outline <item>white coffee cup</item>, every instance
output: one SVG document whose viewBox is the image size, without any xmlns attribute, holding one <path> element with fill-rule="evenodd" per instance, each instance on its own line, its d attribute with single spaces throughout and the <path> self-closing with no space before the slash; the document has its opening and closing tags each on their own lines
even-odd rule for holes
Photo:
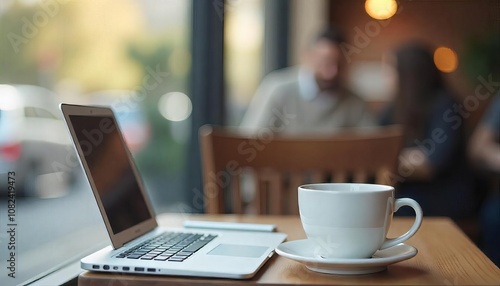
<svg viewBox="0 0 500 286">
<path fill-rule="evenodd" d="M 416 233 L 421 225 L 423 214 L 420 206 L 415 200 L 407 198 L 394 199 L 394 187 L 384 185 L 349 183 L 304 184 L 298 188 L 298 197 L 300 217 L 305 232 L 308 238 L 314 241 L 317 247 L 314 251 L 317 256 L 325 258 L 370 258 L 378 249 L 385 249 L 406 241 Z M 410 206 L 415 210 L 416 219 L 409 231 L 399 237 L 390 239 L 386 237 L 394 214 L 401 206 Z"/>
</svg>

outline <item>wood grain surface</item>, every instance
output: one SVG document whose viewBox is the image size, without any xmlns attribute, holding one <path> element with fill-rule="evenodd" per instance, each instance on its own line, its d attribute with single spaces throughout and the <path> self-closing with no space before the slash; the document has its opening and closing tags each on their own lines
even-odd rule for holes
<svg viewBox="0 0 500 286">
<path fill-rule="evenodd" d="M 373 274 L 349 276 L 322 274 L 310 271 L 300 263 L 288 259 L 275 254 L 251 280 L 212 279 L 169 276 L 156 276 L 121 274 L 110 274 L 96 273 L 85 271 L 79 276 L 79 285 L 85 286 L 106 285 L 124 285 L 128 286 L 139 285 L 252 285 L 500 285 L 500 269 L 495 266 L 461 231 L 450 219 L 425 217 L 422 225 L 417 234 L 405 243 L 418 248 L 418 253 L 414 258 L 391 265 L 385 271 Z M 181 226 L 184 219 L 262 223 L 272 223 L 278 225 L 278 231 L 288 234 L 288 241 L 306 238 L 298 216 L 250 216 L 228 215 L 183 215 L 165 214 L 159 216 L 158 220 L 162 226 Z M 413 222 L 412 218 L 395 218 L 389 232 L 389 237 L 397 236 L 408 230 Z"/>
</svg>

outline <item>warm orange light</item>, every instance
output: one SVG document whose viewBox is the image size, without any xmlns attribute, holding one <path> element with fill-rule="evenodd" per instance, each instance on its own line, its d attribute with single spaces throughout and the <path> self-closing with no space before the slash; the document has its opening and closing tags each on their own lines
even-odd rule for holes
<svg viewBox="0 0 500 286">
<path fill-rule="evenodd" d="M 368 14 L 369 15 L 373 18 L 379 20 L 384 20 L 388 19 L 393 16 L 397 12 L 397 8 L 398 8 L 396 0 L 366 0 L 365 5 L 365 9 Z"/>
<path fill-rule="evenodd" d="M 435 50 L 434 55 L 434 62 L 436 66 L 441 72 L 448 73 L 455 71 L 458 66 L 458 58 L 456 52 L 451 49 L 452 48 L 444 47 L 439 47 Z"/>
</svg>

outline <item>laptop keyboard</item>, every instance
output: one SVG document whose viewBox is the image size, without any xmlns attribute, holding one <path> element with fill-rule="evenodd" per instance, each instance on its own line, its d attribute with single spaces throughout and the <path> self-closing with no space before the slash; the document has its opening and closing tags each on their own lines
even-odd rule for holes
<svg viewBox="0 0 500 286">
<path fill-rule="evenodd" d="M 139 244 L 115 256 L 119 258 L 135 259 L 148 260 L 182 262 L 216 237 L 216 235 L 189 233 L 166 232 Z"/>
</svg>

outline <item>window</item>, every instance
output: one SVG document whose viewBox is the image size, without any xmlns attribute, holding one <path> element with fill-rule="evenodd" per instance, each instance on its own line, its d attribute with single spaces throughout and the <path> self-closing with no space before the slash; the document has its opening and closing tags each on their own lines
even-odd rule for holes
<svg viewBox="0 0 500 286">
<path fill-rule="evenodd" d="M 227 121 L 228 125 L 238 125 L 261 80 L 264 70 L 263 64 L 264 52 L 263 48 L 264 44 L 264 1 L 260 0 L 244 0 L 235 2 L 234 1 L 226 3 L 225 24 L 225 53 L 224 63 L 227 94 Z"/>
<path fill-rule="evenodd" d="M 7 104 L 0 104 L 0 114 L 8 113 L 8 120 L 3 120 L 0 135 L 0 150 L 14 150 L 21 153 L 15 160 L 7 161 L 0 155 L 0 228 L 5 230 L 8 209 L 5 185 L 9 172 L 15 172 L 17 193 L 16 206 L 16 237 L 15 262 L 16 278 L 6 279 L 6 270 L 1 275 L 2 285 L 17 285 L 34 279 L 56 269 L 67 261 L 74 260 L 109 243 L 105 230 L 88 184 L 76 158 L 65 124 L 59 119 L 49 124 L 38 118 L 62 118 L 58 106 L 59 102 L 108 105 L 115 110 L 119 122 L 157 212 L 168 211 L 187 199 L 184 191 L 186 150 L 190 140 L 191 114 L 188 86 L 191 63 L 190 40 L 191 30 L 190 26 L 191 2 L 183 0 L 156 1 L 150 0 L 63 1 L 56 0 L 7 0 L 0 4 L 0 53 L 0 73 L 0 82 L 12 92 L 6 99 Z M 7 244 L 8 234 L 4 230 L 0 234 L 0 268 L 5 270 L 9 265 Z M 32 96 L 42 94 L 43 99 L 40 104 L 22 106 L 22 102 L 32 102 Z M 21 98 L 19 106 L 12 107 L 14 97 Z"/>
</svg>

